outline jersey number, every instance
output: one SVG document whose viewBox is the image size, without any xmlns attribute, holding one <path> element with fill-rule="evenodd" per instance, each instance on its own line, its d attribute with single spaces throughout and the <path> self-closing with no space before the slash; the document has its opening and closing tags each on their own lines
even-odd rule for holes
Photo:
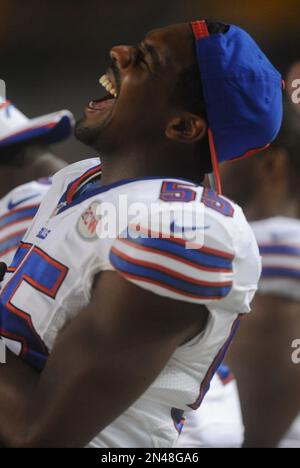
<svg viewBox="0 0 300 468">
<path fill-rule="evenodd" d="M 52 258 L 40 249 L 29 244 L 21 243 L 21 244 L 8 271 L 15 273 L 1 293 L 0 308 L 0 334 L 9 340 L 13 341 L 21 357 L 29 363 L 37 368 L 41 369 L 44 365 L 48 356 L 48 351 L 45 345 L 36 331 L 34 326 L 35 316 L 30 313 L 30 303 L 26 303 L 26 297 L 31 297 L 30 292 L 32 287 L 49 298 L 54 299 L 68 272 L 68 268 Z M 48 307 L 43 307 L 44 299 L 37 297 L 37 302 L 33 310 L 37 311 L 37 315 L 36 319 L 38 323 L 46 323 Z M 18 306 L 20 299 L 22 306 Z"/>
<path fill-rule="evenodd" d="M 167 202 L 188 202 L 196 200 L 196 192 L 191 188 L 196 186 L 185 184 L 170 182 L 163 182 L 160 195 L 160 199 Z M 227 217 L 233 217 L 234 213 L 234 209 L 230 202 L 225 198 L 221 196 L 212 190 L 207 188 L 204 188 L 202 197 L 201 202 L 207 207 Z"/>
</svg>

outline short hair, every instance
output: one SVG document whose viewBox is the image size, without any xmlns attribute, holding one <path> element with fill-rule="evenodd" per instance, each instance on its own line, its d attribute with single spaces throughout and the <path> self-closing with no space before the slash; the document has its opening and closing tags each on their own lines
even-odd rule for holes
<svg viewBox="0 0 300 468">
<path fill-rule="evenodd" d="M 196 60 L 195 60 L 194 64 L 182 71 L 178 78 L 172 100 L 190 112 L 194 113 L 203 117 L 207 122 L 207 116 L 202 84 L 201 77 L 201 71 Z M 196 150 L 203 155 L 203 152 L 206 156 L 205 161 L 201 158 L 201 163 L 206 173 L 212 172 L 212 168 L 209 145 L 208 137 L 199 142 Z M 206 20 L 207 27 L 210 34 L 222 34 L 228 32 L 229 26 L 218 21 L 213 22 Z M 194 35 L 191 30 L 191 43 L 196 55 L 196 45 Z"/>
</svg>

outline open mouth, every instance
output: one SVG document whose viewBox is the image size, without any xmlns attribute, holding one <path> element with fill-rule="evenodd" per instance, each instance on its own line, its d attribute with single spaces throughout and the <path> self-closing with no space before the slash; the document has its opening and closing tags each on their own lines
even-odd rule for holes
<svg viewBox="0 0 300 468">
<path fill-rule="evenodd" d="M 112 108 L 114 106 L 116 99 L 114 98 L 110 95 L 106 95 L 105 97 L 95 100 L 90 101 L 87 107 L 87 110 L 91 112 L 100 111 Z"/>
<path fill-rule="evenodd" d="M 104 87 L 108 94 L 102 98 L 95 100 L 90 101 L 87 107 L 88 112 L 102 111 L 110 109 L 113 107 L 118 97 L 118 93 L 116 87 L 108 75 L 109 74 L 105 74 L 99 79 L 99 83 Z"/>
<path fill-rule="evenodd" d="M 100 77 L 99 82 L 106 90 L 107 92 L 115 98 L 117 98 L 118 97 L 118 93 L 116 87 L 116 86 L 112 81 L 108 74 L 104 74 L 104 75 Z"/>
</svg>

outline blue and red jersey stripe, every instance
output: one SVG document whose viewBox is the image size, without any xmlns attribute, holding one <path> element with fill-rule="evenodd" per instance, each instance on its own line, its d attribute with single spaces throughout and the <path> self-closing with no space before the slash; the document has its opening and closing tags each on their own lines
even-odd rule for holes
<svg viewBox="0 0 300 468">
<path fill-rule="evenodd" d="M 16 249 L 20 242 L 24 236 L 27 230 L 25 229 L 18 231 L 9 236 L 8 236 L 0 241 L 0 257 L 1 257 Z"/>
<path fill-rule="evenodd" d="M 259 250 L 261 255 L 283 255 L 300 256 L 300 247 L 291 245 L 281 244 L 272 244 L 268 245 L 261 245 L 259 246 Z"/>
<path fill-rule="evenodd" d="M 296 280 L 300 279 L 300 269 L 292 268 L 277 266 L 270 266 L 268 267 L 263 267 L 262 272 L 262 278 L 285 278 L 296 279 Z"/>
<path fill-rule="evenodd" d="M 229 347 L 239 327 L 240 321 L 244 314 L 240 314 L 233 323 L 230 334 L 228 338 L 218 353 L 209 369 L 208 370 L 206 375 L 201 385 L 199 397 L 197 399 L 193 404 L 187 405 L 191 408 L 195 410 L 199 408 L 204 398 L 210 387 L 210 383 L 213 377 L 216 372 L 220 367 L 223 361 Z"/>
<path fill-rule="evenodd" d="M 19 208 L 11 211 L 7 213 L 0 217 L 0 231 L 16 223 L 22 222 L 33 218 L 37 212 L 39 207 L 39 203 L 34 205 L 28 206 L 23 208 Z"/>
<path fill-rule="evenodd" d="M 119 254 L 117 250 L 113 248 L 110 253 L 110 261 L 116 270 L 132 279 L 152 282 L 153 284 L 170 289 L 177 293 L 190 296 L 196 299 L 208 299 L 223 298 L 230 292 L 232 283 L 220 283 L 219 285 L 198 283 L 189 278 L 183 279 L 170 272 L 165 272 L 161 270 L 160 266 L 148 266 L 139 264 L 140 262 L 132 258 L 130 261 L 125 259 Z"/>
<path fill-rule="evenodd" d="M 206 268 L 210 269 L 212 271 L 217 271 L 232 272 L 232 262 L 234 258 L 233 254 L 230 253 L 208 248 L 204 246 L 198 249 L 190 249 L 186 248 L 186 243 L 180 239 L 176 239 L 172 237 L 168 239 L 154 238 L 142 236 L 137 237 L 133 237 L 128 229 L 127 236 L 121 241 L 126 241 L 128 245 L 139 246 L 146 250 L 162 254 L 171 255 L 179 261 L 181 260 L 188 261 L 192 266 Z"/>
</svg>

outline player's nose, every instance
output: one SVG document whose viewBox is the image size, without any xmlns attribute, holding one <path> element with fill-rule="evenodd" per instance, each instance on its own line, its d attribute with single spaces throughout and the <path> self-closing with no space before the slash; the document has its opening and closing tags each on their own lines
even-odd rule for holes
<svg viewBox="0 0 300 468">
<path fill-rule="evenodd" d="M 134 47 L 132 46 L 116 46 L 111 49 L 110 54 L 111 59 L 117 64 L 120 69 L 125 69 L 129 67 L 134 61 L 136 56 L 136 52 Z"/>
</svg>

